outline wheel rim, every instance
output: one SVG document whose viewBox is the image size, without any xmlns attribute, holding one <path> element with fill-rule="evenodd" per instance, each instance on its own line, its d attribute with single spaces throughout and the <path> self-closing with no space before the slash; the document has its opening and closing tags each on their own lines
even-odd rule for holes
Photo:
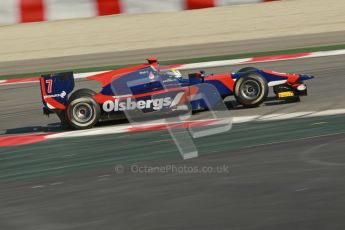
<svg viewBox="0 0 345 230">
<path fill-rule="evenodd" d="M 244 82 L 243 82 L 240 88 L 240 91 L 243 97 L 248 100 L 253 100 L 257 98 L 260 94 L 261 93 L 261 89 L 259 83 L 253 80 L 248 80 Z"/>
<path fill-rule="evenodd" d="M 73 116 L 75 120 L 79 123 L 86 123 L 93 119 L 93 113 L 94 115 L 93 109 L 89 104 L 85 103 L 78 103 L 73 109 Z"/>
</svg>

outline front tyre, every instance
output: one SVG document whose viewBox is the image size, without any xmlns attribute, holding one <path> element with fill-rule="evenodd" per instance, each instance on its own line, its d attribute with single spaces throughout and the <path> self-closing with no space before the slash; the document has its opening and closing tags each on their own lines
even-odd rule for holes
<svg viewBox="0 0 345 230">
<path fill-rule="evenodd" d="M 93 127 L 99 121 L 101 114 L 100 106 L 99 105 L 92 97 L 88 96 L 84 96 L 79 98 L 75 98 L 71 100 L 67 108 L 66 112 L 66 116 L 68 120 L 68 122 L 73 128 L 78 129 L 88 129 Z"/>
<path fill-rule="evenodd" d="M 237 101 L 242 105 L 246 107 L 254 107 L 258 106 L 264 102 L 268 95 L 268 92 L 269 88 L 267 82 L 264 77 L 257 73 L 252 72 L 245 75 L 237 80 L 234 91 L 234 95 Z"/>
<path fill-rule="evenodd" d="M 237 73 L 242 73 L 251 72 L 255 72 L 258 70 L 256 68 L 252 67 L 245 67 L 237 71 Z"/>
</svg>

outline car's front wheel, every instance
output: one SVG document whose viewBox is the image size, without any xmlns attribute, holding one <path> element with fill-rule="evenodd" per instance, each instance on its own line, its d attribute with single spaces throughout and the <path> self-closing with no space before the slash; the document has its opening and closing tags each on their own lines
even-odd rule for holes
<svg viewBox="0 0 345 230">
<path fill-rule="evenodd" d="M 266 98 L 267 98 L 268 92 L 268 86 L 267 82 L 264 77 L 263 77 L 259 74 L 252 72 L 238 79 L 235 86 L 234 91 L 234 95 L 237 101 L 242 105 L 248 107 L 254 107 L 258 106 L 263 103 Z"/>
</svg>

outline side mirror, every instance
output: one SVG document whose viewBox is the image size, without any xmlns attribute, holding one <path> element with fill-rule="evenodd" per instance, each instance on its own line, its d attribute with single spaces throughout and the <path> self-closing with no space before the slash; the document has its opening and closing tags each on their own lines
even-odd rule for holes
<svg viewBox="0 0 345 230">
<path fill-rule="evenodd" d="M 206 75 L 205 71 L 201 70 L 203 71 L 200 71 L 200 77 L 204 79 L 206 76 Z"/>
<path fill-rule="evenodd" d="M 199 84 L 203 82 L 203 78 L 201 77 L 200 73 L 193 73 L 188 75 L 189 78 L 189 82 L 192 84 Z"/>
<path fill-rule="evenodd" d="M 201 71 L 198 73 L 193 73 L 188 75 L 189 77 L 189 81 L 192 83 L 200 83 L 204 82 L 204 77 L 205 79 L 206 75 L 205 71 Z"/>
</svg>

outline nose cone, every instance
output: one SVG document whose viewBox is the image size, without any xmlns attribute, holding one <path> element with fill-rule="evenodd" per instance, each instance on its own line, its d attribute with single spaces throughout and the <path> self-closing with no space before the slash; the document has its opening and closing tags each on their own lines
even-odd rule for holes
<svg viewBox="0 0 345 230">
<path fill-rule="evenodd" d="M 301 74 L 299 80 L 301 81 L 310 80 L 308 79 L 312 79 L 315 77 L 311 75 L 305 75 Z"/>
</svg>

